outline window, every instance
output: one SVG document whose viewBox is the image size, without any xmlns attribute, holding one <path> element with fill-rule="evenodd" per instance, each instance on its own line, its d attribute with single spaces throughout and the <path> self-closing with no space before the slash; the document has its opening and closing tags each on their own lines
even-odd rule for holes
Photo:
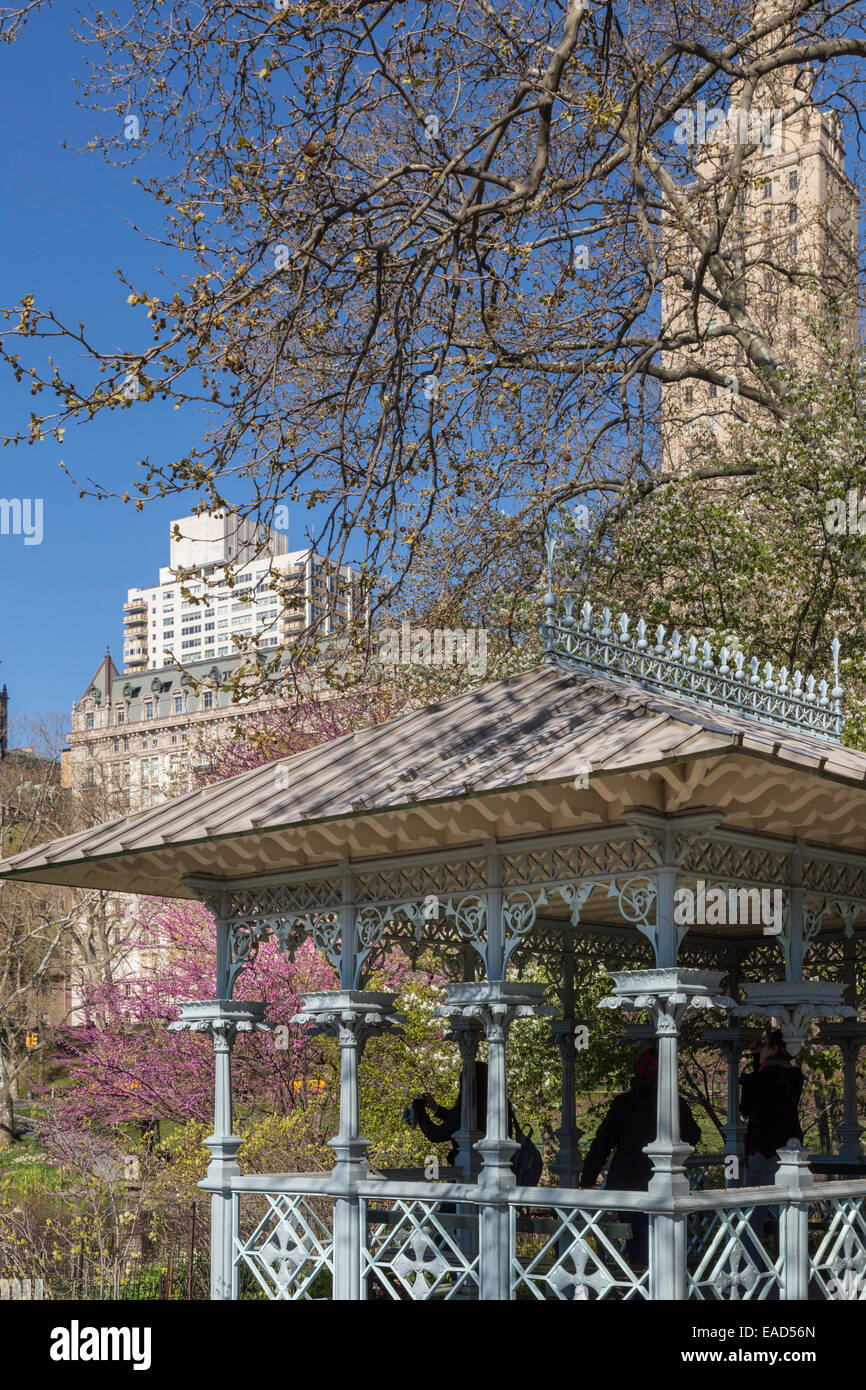
<svg viewBox="0 0 866 1390">
<path fill-rule="evenodd" d="M 205 691 L 203 697 L 203 709 L 213 709 L 213 691 Z"/>
<path fill-rule="evenodd" d="M 711 383 L 709 387 L 709 396 L 714 399 L 718 393 L 718 389 L 717 384 Z"/>
<path fill-rule="evenodd" d="M 792 191 L 798 189 L 798 170 L 793 170 L 789 172 L 788 179 L 788 188 Z"/>
<path fill-rule="evenodd" d="M 90 713 L 86 715 L 86 730 L 91 732 L 94 728 L 94 715 Z"/>
<path fill-rule="evenodd" d="M 175 695 L 174 700 L 174 712 L 180 715 L 183 711 L 183 695 Z"/>
<path fill-rule="evenodd" d="M 152 699 L 144 702 L 144 715 L 145 719 L 152 719 L 154 712 Z"/>
<path fill-rule="evenodd" d="M 171 743 L 175 745 L 178 741 L 178 732 L 175 728 L 171 732 Z"/>
<path fill-rule="evenodd" d="M 116 723 L 120 725 L 125 724 L 125 708 L 118 708 L 116 712 Z"/>
<path fill-rule="evenodd" d="M 771 178 L 764 181 L 763 190 L 763 195 L 764 199 L 772 198 L 773 188 L 773 182 Z"/>
<path fill-rule="evenodd" d="M 93 768 L 89 768 L 87 775 L 87 781 L 89 785 L 93 785 L 95 781 L 95 771 Z"/>
<path fill-rule="evenodd" d="M 793 203 L 789 208 L 789 214 L 788 216 L 789 224 L 794 224 L 798 222 L 798 207 Z"/>
</svg>

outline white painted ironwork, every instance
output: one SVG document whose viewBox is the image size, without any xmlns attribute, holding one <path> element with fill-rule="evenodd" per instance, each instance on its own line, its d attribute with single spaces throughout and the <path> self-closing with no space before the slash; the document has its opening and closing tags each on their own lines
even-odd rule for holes
<svg viewBox="0 0 866 1390">
<path fill-rule="evenodd" d="M 398 1300 L 456 1299 L 477 1298 L 479 1273 L 477 1209 L 462 1203 L 458 1205 L 394 1198 L 361 1203 L 362 1233 L 361 1259 L 362 1297 L 369 1298 L 376 1293 Z"/>
<path fill-rule="evenodd" d="M 810 1261 L 810 1273 L 819 1286 L 825 1298 L 833 1300 L 866 1301 L 866 1215 L 864 1211 L 864 1198 L 830 1200 L 821 1204 L 821 1213 L 828 1222 L 827 1230 L 821 1237 L 817 1248 Z"/>
<path fill-rule="evenodd" d="M 665 626 L 658 625 L 652 634 L 643 618 L 631 630 L 632 618 L 623 612 L 616 620 L 607 606 L 594 616 L 592 604 L 585 602 L 575 618 L 573 598 L 565 598 L 562 615 L 557 614 L 552 572 L 555 538 L 547 541 L 548 587 L 544 599 L 544 619 L 541 629 L 546 661 L 569 666 L 743 715 L 752 719 L 839 742 L 845 720 L 840 703 L 844 692 L 839 683 L 839 640 L 833 639 L 834 680 L 832 690 L 827 680 L 772 665 L 723 646 L 716 655 L 709 641 L 692 636 L 685 639 L 675 629 L 667 639 Z"/>
<path fill-rule="evenodd" d="M 525 1297 L 527 1293 L 539 1300 L 551 1299 L 578 1301 L 649 1298 L 649 1270 L 632 1269 L 621 1248 L 622 1238 L 610 1228 L 611 1218 L 616 1222 L 618 1213 L 610 1210 L 573 1207 L 563 1204 L 550 1208 L 550 1217 L 530 1223 L 522 1223 L 517 1207 L 512 1207 L 512 1257 L 511 1298 Z M 533 1230 L 521 1231 L 521 1224 L 530 1224 Z"/>
<path fill-rule="evenodd" d="M 236 1266 L 248 1266 L 269 1300 L 331 1299 L 331 1281 L 333 1274 L 333 1232 L 331 1224 L 317 1208 L 325 1208 L 330 1215 L 329 1199 L 265 1193 L 269 1208 L 246 1241 L 236 1234 L 234 1242 Z"/>
<path fill-rule="evenodd" d="M 717 1207 L 711 1211 L 702 1210 L 691 1213 L 688 1219 L 690 1228 L 694 1224 L 700 1233 L 700 1240 L 689 1239 L 690 1268 L 687 1275 L 687 1298 L 701 1300 L 765 1300 L 774 1289 L 781 1290 L 781 1259 L 774 1261 L 761 1241 L 757 1239 L 750 1223 L 756 1206 Z"/>
</svg>

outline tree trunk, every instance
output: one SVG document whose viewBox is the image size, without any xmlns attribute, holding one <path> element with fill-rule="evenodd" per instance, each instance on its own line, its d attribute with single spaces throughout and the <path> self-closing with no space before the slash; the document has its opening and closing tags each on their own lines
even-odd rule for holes
<svg viewBox="0 0 866 1390">
<path fill-rule="evenodd" d="M 14 1134 L 14 1114 L 12 1090 L 5 1081 L 0 1081 L 0 1150 L 8 1148 L 12 1145 Z"/>
</svg>

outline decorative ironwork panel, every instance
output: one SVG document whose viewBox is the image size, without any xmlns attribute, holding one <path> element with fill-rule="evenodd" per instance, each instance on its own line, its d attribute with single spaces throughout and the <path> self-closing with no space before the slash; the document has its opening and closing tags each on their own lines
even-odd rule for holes
<svg viewBox="0 0 866 1390">
<path fill-rule="evenodd" d="M 866 901 L 866 868 L 822 859 L 806 859 L 803 866 L 803 886 L 827 894 Z"/>
<path fill-rule="evenodd" d="M 402 901 L 437 896 L 447 898 L 457 894 L 486 891 L 487 885 L 487 860 L 477 858 L 436 863 L 395 866 L 370 872 L 358 871 L 355 880 L 355 899 L 357 904 Z"/>
<path fill-rule="evenodd" d="M 717 943 L 704 941 L 696 942 L 686 935 L 681 942 L 677 954 L 678 964 L 692 968 L 724 970 L 730 972 L 732 965 L 730 944 L 721 941 Z"/>
<path fill-rule="evenodd" d="M 789 878 L 788 855 L 757 848 L 711 840 L 684 836 L 677 838 L 678 857 L 683 873 L 691 873 L 704 878 L 724 878 L 762 885 L 786 886 Z"/>
<path fill-rule="evenodd" d="M 778 946 L 768 939 L 760 942 L 749 942 L 744 945 L 739 960 L 739 977 L 743 982 L 782 981 L 785 976 L 785 968 L 784 959 Z"/>
<path fill-rule="evenodd" d="M 810 1278 L 814 1279 L 826 1300 L 866 1301 L 866 1217 L 863 1198 L 825 1200 L 810 1207 L 810 1244 L 814 1249 L 810 1256 Z"/>
<path fill-rule="evenodd" d="M 813 940 L 804 959 L 804 978 L 808 980 L 828 980 L 837 981 L 841 980 L 845 959 L 845 948 L 842 938 L 821 936 Z"/>
<path fill-rule="evenodd" d="M 464 1203 L 452 1204 L 427 1201 L 378 1198 L 361 1204 L 362 1234 L 362 1297 L 417 1300 L 438 1299 L 477 1299 L 479 1272 L 478 1237 L 478 1209 Z"/>
<path fill-rule="evenodd" d="M 550 1215 L 538 1213 L 530 1220 L 521 1219 L 515 1206 L 511 1210 L 512 1298 L 531 1297 L 540 1300 L 594 1301 L 608 1298 L 622 1300 L 649 1298 L 650 1270 L 631 1267 L 622 1249 L 623 1239 L 630 1231 L 626 1214 L 620 1221 L 616 1213 L 599 1209 L 557 1207 L 550 1208 Z"/>
<path fill-rule="evenodd" d="M 340 883 L 335 880 L 312 880 L 289 884 L 232 890 L 228 894 L 228 921 L 258 922 L 263 919 L 270 921 L 299 917 L 312 912 L 332 910 L 339 908 L 341 901 Z"/>
<path fill-rule="evenodd" d="M 235 1265 L 249 1267 L 269 1301 L 330 1299 L 332 1295 L 333 1251 L 332 1205 L 330 1199 L 267 1193 L 263 1194 L 268 1204 L 268 1210 L 247 1239 L 235 1236 Z"/>
<path fill-rule="evenodd" d="M 767 1299 L 774 1290 L 781 1294 L 782 1259 L 773 1260 L 764 1243 L 755 1236 L 751 1223 L 756 1207 L 751 1207 L 714 1209 L 689 1213 L 688 1219 L 688 1253 L 687 1298 L 705 1301 L 759 1301 Z"/>
<path fill-rule="evenodd" d="M 651 967 L 654 961 L 652 946 L 643 935 L 627 936 L 581 928 L 574 930 L 565 922 L 561 931 L 537 924 L 530 935 L 520 942 L 510 957 L 510 965 L 520 971 L 532 961 L 559 957 L 565 949 L 573 951 L 575 987 L 579 991 L 603 973 L 632 968 Z M 557 974 L 551 977 L 555 990 L 559 989 Z M 551 964 L 546 971 L 554 968 Z"/>
<path fill-rule="evenodd" d="M 613 875 L 634 872 L 654 872 L 659 862 L 659 844 L 648 836 L 629 836 L 595 843 L 562 845 L 510 852 L 502 855 L 503 884 L 509 888 L 531 885 L 554 886 L 589 878 L 608 878 Z"/>
</svg>

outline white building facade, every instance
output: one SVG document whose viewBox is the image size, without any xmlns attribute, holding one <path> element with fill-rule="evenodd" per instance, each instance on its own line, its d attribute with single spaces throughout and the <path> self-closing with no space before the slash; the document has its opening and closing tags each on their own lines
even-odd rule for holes
<svg viewBox="0 0 866 1390">
<path fill-rule="evenodd" d="M 290 551 L 285 533 L 225 514 L 184 517 L 171 523 L 170 564 L 160 568 L 158 585 L 130 588 L 124 608 L 124 673 L 137 675 L 167 666 L 229 657 L 249 648 L 268 649 L 290 646 L 311 630 L 324 637 L 344 627 L 354 615 L 360 573 L 347 565 L 336 565 L 311 549 Z"/>
</svg>

